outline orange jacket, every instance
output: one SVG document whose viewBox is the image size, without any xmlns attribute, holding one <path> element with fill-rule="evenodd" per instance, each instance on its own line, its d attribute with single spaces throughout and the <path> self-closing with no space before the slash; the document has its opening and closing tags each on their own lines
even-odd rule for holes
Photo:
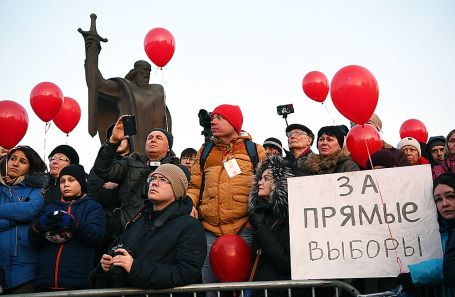
<svg viewBox="0 0 455 297">
<path fill-rule="evenodd" d="M 247 133 L 242 130 L 240 136 L 234 138 L 227 144 L 220 140 L 215 138 L 212 139 L 215 145 L 208 156 L 205 163 L 204 169 L 200 168 L 200 159 L 203 148 L 198 151 L 195 162 L 191 172 L 191 179 L 187 195 L 190 196 L 199 214 L 199 218 L 202 222 L 204 228 L 219 236 L 226 234 L 237 234 L 243 226 L 248 220 L 248 198 L 252 185 L 253 176 L 254 172 L 252 163 L 244 145 L 244 140 L 250 140 L 253 138 Z M 231 157 L 235 158 L 242 172 L 240 174 L 230 178 L 223 165 L 223 161 L 227 159 L 225 152 Z M 264 149 L 261 145 L 256 144 L 259 160 L 261 161 L 267 156 Z M 205 171 L 205 181 L 203 197 L 199 197 L 202 179 L 203 171 Z"/>
</svg>

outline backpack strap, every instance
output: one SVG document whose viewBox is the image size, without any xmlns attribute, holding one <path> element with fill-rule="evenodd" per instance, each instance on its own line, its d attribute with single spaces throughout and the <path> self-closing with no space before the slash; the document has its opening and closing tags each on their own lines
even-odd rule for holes
<svg viewBox="0 0 455 297">
<path fill-rule="evenodd" d="M 254 174 L 256 172 L 256 168 L 259 162 L 259 159 L 256 145 L 254 142 L 247 140 L 244 141 L 247 152 L 253 165 L 253 170 Z"/>
<path fill-rule="evenodd" d="M 200 168 L 202 171 L 203 172 L 202 177 L 200 191 L 199 198 L 199 202 L 197 208 L 198 209 L 201 203 L 202 195 L 204 190 L 205 184 L 205 172 L 204 168 L 206 160 L 210 152 L 214 146 L 214 144 L 215 143 L 211 142 L 204 146 L 203 150 L 201 154 L 200 161 Z"/>
</svg>

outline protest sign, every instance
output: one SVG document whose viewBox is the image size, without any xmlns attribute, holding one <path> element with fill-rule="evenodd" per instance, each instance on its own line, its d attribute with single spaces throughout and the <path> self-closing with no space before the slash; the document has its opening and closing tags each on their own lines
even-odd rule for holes
<svg viewBox="0 0 455 297">
<path fill-rule="evenodd" d="M 432 179 L 430 165 L 415 166 L 301 177 L 288 178 L 290 229 L 291 263 L 292 279 L 368 278 L 373 277 L 395 277 L 401 272 L 397 257 L 401 260 L 405 272 L 409 271 L 407 265 L 418 263 L 427 260 L 442 257 L 442 252 L 436 206 L 432 194 Z"/>
</svg>

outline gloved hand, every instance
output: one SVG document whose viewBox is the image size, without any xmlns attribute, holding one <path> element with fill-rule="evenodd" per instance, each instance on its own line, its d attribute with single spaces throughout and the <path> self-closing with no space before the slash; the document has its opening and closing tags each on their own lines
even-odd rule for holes
<svg viewBox="0 0 455 297">
<path fill-rule="evenodd" d="M 34 229 L 38 231 L 38 232 L 42 232 L 47 231 L 46 229 L 46 225 L 49 220 L 48 214 L 53 213 L 54 212 L 49 212 L 49 213 L 42 215 L 39 219 L 35 220 L 35 221 L 33 225 Z"/>
<path fill-rule="evenodd" d="M 62 212 L 63 217 L 62 218 L 60 222 L 60 227 L 59 232 L 69 231 L 72 232 L 77 228 L 78 223 L 78 219 L 74 218 L 71 214 L 66 212 Z"/>
<path fill-rule="evenodd" d="M 48 219 L 45 225 L 45 231 L 55 231 L 59 230 L 61 225 L 61 221 L 63 217 L 63 212 L 61 211 L 53 211 L 46 214 L 44 215 L 48 217 Z"/>
<path fill-rule="evenodd" d="M 412 281 L 412 278 L 410 273 L 400 273 L 397 278 L 398 278 L 399 283 L 401 284 L 404 290 L 408 295 L 412 294 L 416 291 L 416 287 L 414 285 Z"/>
<path fill-rule="evenodd" d="M 268 201 L 262 198 L 258 198 L 255 206 L 252 212 L 250 213 L 249 217 L 249 221 L 252 227 L 256 230 L 257 230 L 258 226 L 264 222 L 264 218 L 265 216 L 264 211 L 265 209 L 268 205 Z"/>
</svg>

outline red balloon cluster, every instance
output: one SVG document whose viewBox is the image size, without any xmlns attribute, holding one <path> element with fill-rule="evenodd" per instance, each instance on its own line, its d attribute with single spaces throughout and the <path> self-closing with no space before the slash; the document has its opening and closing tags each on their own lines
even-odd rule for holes
<svg viewBox="0 0 455 297">
<path fill-rule="evenodd" d="M 236 235 L 223 235 L 216 240 L 213 244 L 210 251 L 209 258 L 211 267 L 216 277 L 222 282 L 241 282 L 245 281 L 249 274 L 252 262 L 251 253 L 248 244 L 240 237 Z"/>
<path fill-rule="evenodd" d="M 57 115 L 53 119 L 53 121 L 58 128 L 65 133 L 69 133 L 76 127 L 79 122 L 81 115 L 81 110 L 79 105 L 75 99 L 68 97 L 64 97 L 63 105 L 61 109 Z"/>
<path fill-rule="evenodd" d="M 324 102 L 328 94 L 329 90 L 329 86 L 327 77 L 322 73 L 318 71 L 312 71 L 305 75 L 302 82 L 302 87 L 305 94 L 311 99 L 317 102 Z"/>
<path fill-rule="evenodd" d="M 371 72 L 367 69 L 361 66 L 355 65 L 350 65 L 339 70 L 333 77 L 330 87 L 330 93 L 334 105 L 341 114 L 351 121 L 357 124 L 364 124 L 369 120 L 377 105 L 378 101 L 379 93 L 377 81 Z"/>
<path fill-rule="evenodd" d="M 173 55 L 175 50 L 175 41 L 173 35 L 167 30 L 163 28 L 154 28 L 147 33 L 144 40 L 144 49 L 146 53 L 149 58 L 155 65 L 159 67 L 163 67 L 169 62 Z"/>
<path fill-rule="evenodd" d="M 346 146 L 355 162 L 362 166 L 362 167 L 366 167 L 367 160 L 369 159 L 369 155 L 382 148 L 382 141 L 380 136 L 377 130 L 373 125 L 366 124 L 364 125 L 357 125 L 352 128 L 347 135 L 346 142 Z"/>
<path fill-rule="evenodd" d="M 29 120 L 28 115 L 25 109 L 19 104 L 13 101 L 5 100 L 0 102 L 0 145 L 4 148 L 9 150 L 15 147 L 21 140 L 24 136 L 28 128 L 28 124 Z"/>
<path fill-rule="evenodd" d="M 405 138 L 406 137 L 411 137 L 415 139 L 419 142 L 426 143 L 428 139 L 428 131 L 424 123 L 419 120 L 415 119 L 409 119 L 402 124 L 399 131 L 401 139 Z"/>
<path fill-rule="evenodd" d="M 33 109 L 36 114 L 42 121 L 47 122 L 51 120 L 55 117 L 62 107 L 63 103 L 63 94 L 58 86 L 50 82 L 42 82 L 35 86 L 32 90 L 30 96 L 30 103 Z"/>
</svg>

